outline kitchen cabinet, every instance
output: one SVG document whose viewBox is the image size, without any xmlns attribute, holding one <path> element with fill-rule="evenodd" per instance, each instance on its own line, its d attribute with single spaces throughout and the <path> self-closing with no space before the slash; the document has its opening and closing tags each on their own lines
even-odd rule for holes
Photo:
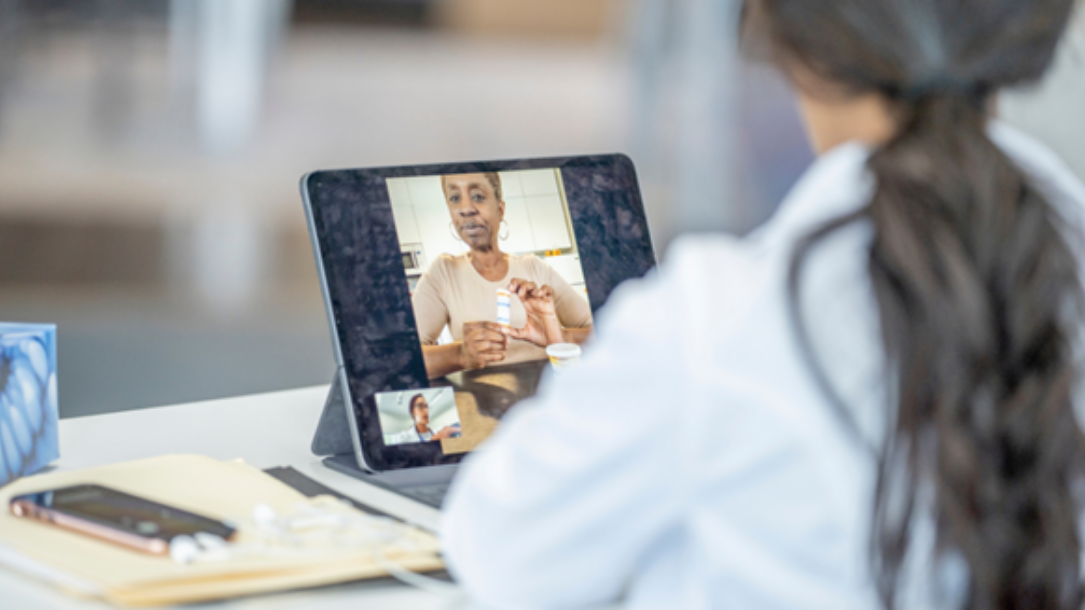
<svg viewBox="0 0 1085 610">
<path fill-rule="evenodd" d="M 543 250 L 566 249 L 572 246 L 565 214 L 560 196 L 555 194 L 536 196 L 528 196 L 523 199 L 531 224 L 536 250 Z"/>
<path fill-rule="evenodd" d="M 501 172 L 502 183 L 506 205 L 506 219 L 509 223 L 510 235 L 507 245 L 503 245 L 510 253 L 533 252 L 556 249 L 566 249 L 572 246 L 556 170 L 552 169 Z"/>
<path fill-rule="evenodd" d="M 533 252 L 539 249 L 536 245 L 534 234 L 527 208 L 522 197 L 512 197 L 505 195 L 506 205 L 505 218 L 508 228 L 508 239 L 501 240 L 501 249 L 506 252 L 513 253 Z"/>
<path fill-rule="evenodd" d="M 414 214 L 413 206 L 409 205 L 393 205 L 392 208 L 394 220 L 400 244 L 419 244 L 422 240 Z"/>
<path fill-rule="evenodd" d="M 442 253 L 459 254 L 467 251 L 467 246 L 455 236 L 451 224 L 451 218 L 441 189 L 439 177 L 434 176 L 412 178 L 406 181 L 421 244 L 428 264 L 432 263 Z M 401 237 L 400 243 L 409 243 Z"/>
</svg>

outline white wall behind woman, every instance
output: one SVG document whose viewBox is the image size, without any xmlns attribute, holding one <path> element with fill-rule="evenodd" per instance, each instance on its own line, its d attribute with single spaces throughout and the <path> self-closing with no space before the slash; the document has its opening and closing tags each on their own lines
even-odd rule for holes
<svg viewBox="0 0 1085 610">
<path fill-rule="evenodd" d="M 1052 70 L 1037 86 L 1004 94 L 999 102 L 999 112 L 1007 121 L 1042 140 L 1064 159 L 1079 178 L 1085 181 L 1085 3 L 1079 3 L 1077 14 L 1071 23 Z"/>
</svg>

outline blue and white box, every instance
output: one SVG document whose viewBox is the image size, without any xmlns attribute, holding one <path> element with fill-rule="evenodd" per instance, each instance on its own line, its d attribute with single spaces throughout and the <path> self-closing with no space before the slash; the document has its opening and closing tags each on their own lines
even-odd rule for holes
<svg viewBox="0 0 1085 610">
<path fill-rule="evenodd" d="M 56 326 L 51 324 L 0 323 L 0 486 L 18 477 L 34 473 L 59 457 L 57 380 L 56 375 Z"/>
</svg>

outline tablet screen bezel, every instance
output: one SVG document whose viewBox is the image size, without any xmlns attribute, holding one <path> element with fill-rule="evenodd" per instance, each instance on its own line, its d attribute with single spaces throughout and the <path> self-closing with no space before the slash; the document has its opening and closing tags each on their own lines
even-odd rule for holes
<svg viewBox="0 0 1085 610">
<path fill-rule="evenodd" d="M 439 442 L 385 446 L 374 397 L 376 393 L 433 387 L 427 378 L 386 180 L 401 177 L 543 169 L 560 169 L 592 312 L 599 310 L 615 286 L 627 279 L 641 276 L 657 264 L 633 164 L 622 154 L 317 171 L 302 177 L 302 187 L 338 365 L 343 367 L 359 466 L 378 471 L 458 463 L 466 454 L 443 454 Z"/>
</svg>

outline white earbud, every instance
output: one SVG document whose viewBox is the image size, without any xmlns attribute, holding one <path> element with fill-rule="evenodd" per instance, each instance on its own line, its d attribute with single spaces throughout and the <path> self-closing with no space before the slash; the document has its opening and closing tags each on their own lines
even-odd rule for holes
<svg viewBox="0 0 1085 610">
<path fill-rule="evenodd" d="M 180 564 L 188 564 L 195 560 L 200 553 L 199 547 L 197 543 L 192 537 L 185 535 L 179 535 L 172 539 L 169 546 L 169 555 L 174 562 Z"/>
</svg>

